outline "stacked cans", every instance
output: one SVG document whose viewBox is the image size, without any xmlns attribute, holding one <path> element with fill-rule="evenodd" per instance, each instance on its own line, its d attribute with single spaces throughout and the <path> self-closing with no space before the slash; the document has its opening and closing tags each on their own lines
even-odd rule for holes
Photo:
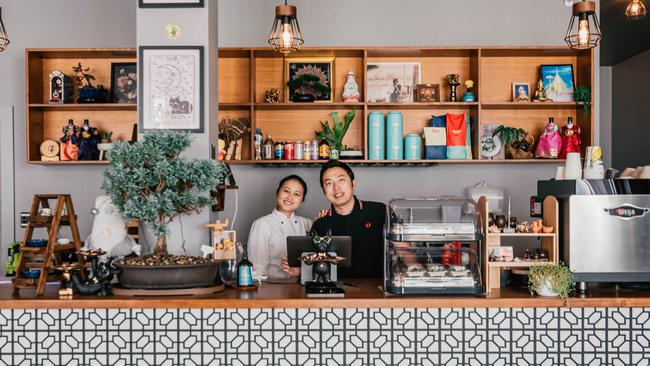
<svg viewBox="0 0 650 366">
<path fill-rule="evenodd" d="M 274 156 L 276 160 L 319 160 L 319 144 L 318 140 L 308 140 L 300 141 L 302 140 L 294 141 L 289 140 L 287 141 L 279 141 L 275 143 L 274 150 Z"/>
</svg>

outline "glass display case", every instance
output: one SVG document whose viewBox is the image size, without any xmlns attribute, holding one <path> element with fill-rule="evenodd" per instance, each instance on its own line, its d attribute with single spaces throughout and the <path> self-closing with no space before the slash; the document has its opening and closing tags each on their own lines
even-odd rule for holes
<svg viewBox="0 0 650 366">
<path fill-rule="evenodd" d="M 385 243 L 384 291 L 393 294 L 480 294 L 484 292 L 481 273 L 481 255 L 480 251 L 482 238 L 479 210 L 472 200 L 459 197 L 433 197 L 431 198 L 417 198 L 395 199 L 390 201 L 388 211 L 388 228 Z"/>
</svg>

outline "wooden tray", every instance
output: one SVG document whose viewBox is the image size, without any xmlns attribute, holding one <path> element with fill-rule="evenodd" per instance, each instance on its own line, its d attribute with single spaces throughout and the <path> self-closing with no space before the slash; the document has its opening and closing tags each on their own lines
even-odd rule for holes
<svg viewBox="0 0 650 366">
<path fill-rule="evenodd" d="M 146 289 L 134 289 L 124 288 L 118 285 L 112 285 L 111 288 L 114 295 L 121 296 L 185 296 L 189 295 L 193 296 L 198 295 L 207 295 L 223 291 L 226 287 L 222 284 L 208 287 L 203 287 L 180 289 L 162 289 L 158 290 Z"/>
</svg>

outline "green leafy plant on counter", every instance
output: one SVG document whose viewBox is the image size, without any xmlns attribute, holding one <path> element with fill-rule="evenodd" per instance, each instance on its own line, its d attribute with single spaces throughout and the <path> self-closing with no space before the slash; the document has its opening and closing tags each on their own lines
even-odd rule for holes
<svg viewBox="0 0 650 366">
<path fill-rule="evenodd" d="M 316 137 L 320 139 L 325 138 L 330 147 L 335 146 L 339 151 L 343 151 L 347 150 L 347 146 L 343 145 L 342 142 L 356 114 L 356 111 L 349 111 L 344 117 L 344 122 L 341 121 L 337 112 L 330 113 L 329 115 L 333 123 L 331 128 L 328 121 L 321 121 L 322 131 L 316 131 L 315 133 Z"/>
<path fill-rule="evenodd" d="M 539 291 L 540 287 L 548 286 L 550 290 L 557 293 L 562 299 L 566 300 L 574 288 L 574 278 L 572 273 L 566 264 L 561 263 L 559 264 L 548 264 L 532 266 L 530 268 L 528 276 L 528 287 L 531 294 Z"/>
<path fill-rule="evenodd" d="M 590 88 L 584 85 L 581 85 L 576 88 L 575 93 L 575 99 L 579 102 L 583 102 L 583 116 L 588 117 L 590 109 L 591 103 L 591 92 Z"/>
<path fill-rule="evenodd" d="M 504 126 L 505 125 L 499 125 L 493 132 L 492 137 L 499 135 L 501 136 L 501 139 L 504 145 L 511 145 L 516 142 L 521 141 L 526 137 L 527 133 L 524 129 L 520 128 L 516 128 Z"/>
</svg>

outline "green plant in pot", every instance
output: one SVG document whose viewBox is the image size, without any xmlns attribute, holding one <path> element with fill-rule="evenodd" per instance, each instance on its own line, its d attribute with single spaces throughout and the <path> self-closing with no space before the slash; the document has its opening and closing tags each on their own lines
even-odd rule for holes
<svg viewBox="0 0 650 366">
<path fill-rule="evenodd" d="M 533 158 L 533 150 L 534 138 L 522 128 L 517 128 L 500 125 L 493 132 L 493 136 L 500 135 L 501 140 L 505 148 L 506 158 L 513 159 L 529 159 Z"/>
<path fill-rule="evenodd" d="M 307 73 L 303 73 L 296 76 L 287 82 L 287 85 L 293 93 L 292 101 L 297 102 L 312 102 L 319 98 L 325 98 L 330 94 L 331 90 L 330 86 L 326 83 L 317 75 Z"/>
<path fill-rule="evenodd" d="M 98 103 L 105 102 L 106 98 L 106 90 L 102 85 L 94 86 L 93 87 L 92 82 L 97 79 L 90 73 L 89 74 L 90 68 L 84 68 L 80 61 L 77 66 L 73 66 L 72 68 L 75 73 L 74 81 L 76 96 L 75 100 L 79 103 Z"/>
<path fill-rule="evenodd" d="M 528 278 L 528 286 L 531 294 L 536 293 L 541 296 L 558 296 L 566 300 L 570 292 L 572 292 L 574 287 L 574 278 L 572 273 L 568 267 L 562 263 L 558 264 L 550 264 L 532 266 L 529 271 Z"/>
<path fill-rule="evenodd" d="M 329 115 L 333 122 L 331 128 L 328 121 L 319 121 L 322 127 L 322 131 L 316 131 L 315 134 L 318 139 L 322 139 L 325 138 L 330 148 L 335 148 L 339 152 L 346 150 L 348 148 L 343 144 L 343 140 L 356 114 L 356 111 L 349 111 L 344 117 L 344 121 L 341 121 L 337 112 L 330 113 Z M 337 159 L 339 157 L 332 157 L 333 159 Z"/>
<path fill-rule="evenodd" d="M 123 259 L 114 263 L 121 272 L 118 276 L 123 287 L 150 288 L 173 288 L 201 286 L 188 276 L 176 273 L 183 267 L 203 270 L 203 285 L 210 285 L 216 277 L 218 265 L 207 258 L 169 255 L 167 248 L 168 224 L 178 216 L 200 212 L 204 206 L 215 204 L 215 200 L 200 193 L 207 192 L 216 187 L 223 175 L 223 165 L 211 159 L 187 159 L 181 155 L 191 144 L 191 137 L 190 133 L 156 130 L 143 135 L 143 139 L 133 144 L 121 141 L 115 143 L 109 154 L 111 163 L 104 175 L 103 189 L 110 195 L 113 202 L 126 220 L 137 219 L 149 225 L 157 237 L 153 255 Z M 180 281 L 168 283 L 161 277 L 165 276 Z M 151 271 L 148 275 L 146 270 L 162 268 L 161 272 Z"/>
<path fill-rule="evenodd" d="M 590 88 L 584 85 L 581 85 L 576 88 L 575 93 L 575 99 L 579 102 L 583 102 L 583 116 L 588 117 L 590 109 L 591 103 L 591 92 Z"/>
</svg>

